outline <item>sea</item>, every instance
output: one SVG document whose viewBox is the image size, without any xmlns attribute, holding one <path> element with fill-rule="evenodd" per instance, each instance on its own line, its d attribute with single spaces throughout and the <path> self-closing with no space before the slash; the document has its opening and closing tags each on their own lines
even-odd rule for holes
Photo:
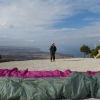
<svg viewBox="0 0 100 100">
<path fill-rule="evenodd" d="M 68 54 L 72 55 L 76 57 L 83 57 L 83 52 L 80 52 L 80 47 L 57 47 L 57 53 Z M 42 51 L 44 51 L 48 52 L 50 50 L 46 48 L 47 49 L 41 48 Z M 86 58 L 89 58 L 90 56 L 90 54 L 86 55 Z"/>
</svg>

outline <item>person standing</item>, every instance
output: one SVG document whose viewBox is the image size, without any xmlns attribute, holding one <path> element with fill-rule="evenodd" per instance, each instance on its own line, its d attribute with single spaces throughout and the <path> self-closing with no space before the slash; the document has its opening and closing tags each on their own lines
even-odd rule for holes
<svg viewBox="0 0 100 100">
<path fill-rule="evenodd" d="M 95 59 L 100 56 L 100 47 L 98 50 L 98 54 L 96 55 Z"/>
<path fill-rule="evenodd" d="M 51 63 L 53 59 L 54 62 L 55 60 L 55 54 L 57 49 L 54 42 L 52 42 L 52 44 L 49 50 L 50 50 L 51 59 L 50 57 Z"/>
</svg>

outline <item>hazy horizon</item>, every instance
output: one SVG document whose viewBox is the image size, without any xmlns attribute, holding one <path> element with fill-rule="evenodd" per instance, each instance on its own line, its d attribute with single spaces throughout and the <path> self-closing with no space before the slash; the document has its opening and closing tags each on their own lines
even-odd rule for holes
<svg viewBox="0 0 100 100">
<path fill-rule="evenodd" d="M 76 48 L 72 47 L 74 48 L 67 47 L 66 49 L 62 48 L 62 49 L 59 47 L 57 47 L 57 49 L 56 53 L 67 54 L 74 55 L 72 56 L 78 57 L 82 57 L 84 55 L 82 54 L 84 53 L 80 52 L 80 48 Z M 41 47 L 36 48 L 38 47 L 34 47 L 22 46 L 0 46 L 1 49 L 2 47 L 5 48 L 21 48 L 30 49 L 37 48 L 35 49 L 40 49 L 40 51 L 46 52 L 50 52 L 49 49 L 50 47 L 49 46 L 44 48 L 44 49 L 39 48 Z M 89 56 L 89 55 L 88 54 L 88 56 Z"/>
</svg>

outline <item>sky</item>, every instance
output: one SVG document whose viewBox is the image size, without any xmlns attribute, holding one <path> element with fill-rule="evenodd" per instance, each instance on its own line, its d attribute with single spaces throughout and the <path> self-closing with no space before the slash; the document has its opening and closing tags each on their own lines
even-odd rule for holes
<svg viewBox="0 0 100 100">
<path fill-rule="evenodd" d="M 41 48 L 42 51 L 49 51 L 52 42 L 55 42 L 55 44 L 57 48 L 57 52 L 68 53 L 73 53 L 79 52 L 80 48 L 83 44 L 89 46 L 91 50 L 92 49 L 99 45 L 100 45 L 100 0 L 0 0 L 0 46 L 15 46 L 28 47 L 32 47 Z"/>
</svg>

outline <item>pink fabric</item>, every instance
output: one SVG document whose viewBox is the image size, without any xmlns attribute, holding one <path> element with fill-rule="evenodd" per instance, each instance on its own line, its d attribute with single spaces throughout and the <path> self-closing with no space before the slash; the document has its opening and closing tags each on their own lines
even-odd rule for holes
<svg viewBox="0 0 100 100">
<path fill-rule="evenodd" d="M 48 77 L 66 77 L 70 75 L 71 71 L 70 70 L 66 70 L 63 72 L 58 70 L 50 71 L 28 71 L 28 69 L 19 71 L 18 68 L 14 68 L 12 69 L 8 70 L 10 69 L 0 69 L 0 77 L 4 77 L 7 76 L 7 77 L 11 76 L 25 78 L 30 78 L 37 77 L 35 78 Z"/>
<path fill-rule="evenodd" d="M 18 70 L 18 68 L 14 68 L 12 69 L 0 69 L 0 77 L 7 77 L 5 76 L 10 77 L 11 76 L 15 77 L 28 78 L 32 78 L 37 77 L 35 78 L 48 77 L 67 77 L 73 72 L 69 70 L 65 70 L 64 72 L 58 70 L 50 71 L 28 71 L 28 69 L 22 70 Z M 100 73 L 100 71 L 87 71 L 87 74 L 92 75 L 96 75 L 94 74 Z M 81 73 L 83 72 L 78 72 Z"/>
<path fill-rule="evenodd" d="M 100 73 L 100 71 L 88 71 L 86 72 L 90 75 L 94 75 L 98 73 Z"/>
</svg>

